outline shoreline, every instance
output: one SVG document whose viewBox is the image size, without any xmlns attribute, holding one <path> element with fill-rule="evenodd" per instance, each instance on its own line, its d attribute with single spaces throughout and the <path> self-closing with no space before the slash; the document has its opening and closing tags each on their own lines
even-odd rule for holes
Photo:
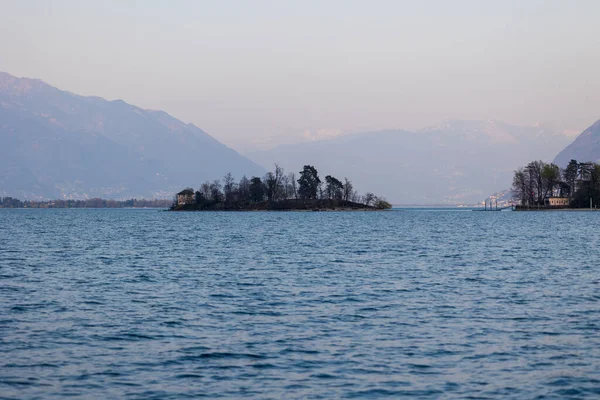
<svg viewBox="0 0 600 400">
<path fill-rule="evenodd" d="M 174 204 L 170 210 L 175 211 L 303 211 L 321 212 L 334 211 L 368 211 L 382 209 L 382 207 L 377 207 L 361 203 L 338 199 L 310 199 L 306 200 L 296 199 L 288 199 L 277 201 L 266 201 L 251 203 L 247 203 L 233 202 L 229 203 L 223 202 L 213 202 Z"/>
<path fill-rule="evenodd" d="M 595 209 L 585 208 L 542 208 L 538 209 L 534 208 L 528 208 L 521 209 L 517 208 L 512 211 L 521 212 L 595 212 L 600 210 Z"/>
</svg>

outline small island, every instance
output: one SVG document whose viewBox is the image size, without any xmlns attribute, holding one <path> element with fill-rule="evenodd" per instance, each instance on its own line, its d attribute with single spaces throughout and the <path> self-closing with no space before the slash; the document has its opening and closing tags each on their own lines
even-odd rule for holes
<svg viewBox="0 0 600 400">
<path fill-rule="evenodd" d="M 249 180 L 245 175 L 237 183 L 231 173 L 226 174 L 222 180 L 208 181 L 200 185 L 200 189 L 187 188 L 177 194 L 170 209 L 174 211 L 354 211 L 362 211 L 385 210 L 391 208 L 391 204 L 381 197 L 377 196 L 370 192 L 360 195 L 354 188 L 350 180 L 344 177 L 344 182 L 330 175 L 326 175 L 324 184 L 320 179 L 316 167 L 309 165 L 304 166 L 297 180 L 295 173 L 285 174 L 283 169 L 275 163 L 275 171 L 266 173 L 262 178 L 253 176 Z"/>
</svg>

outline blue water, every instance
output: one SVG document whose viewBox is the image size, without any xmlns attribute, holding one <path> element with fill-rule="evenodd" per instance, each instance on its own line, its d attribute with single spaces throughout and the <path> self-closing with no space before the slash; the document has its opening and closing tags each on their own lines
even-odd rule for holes
<svg viewBox="0 0 600 400">
<path fill-rule="evenodd" d="M 235 398 L 491 398 L 600 398 L 600 213 L 555 212 L 533 213 L 503 212 L 490 213 L 410 210 L 385 212 L 313 213 L 171 213 L 154 210 L 6 210 L 0 210 L 0 398 L 17 399 L 80 397 L 88 398 L 174 399 L 195 396 Z"/>
</svg>

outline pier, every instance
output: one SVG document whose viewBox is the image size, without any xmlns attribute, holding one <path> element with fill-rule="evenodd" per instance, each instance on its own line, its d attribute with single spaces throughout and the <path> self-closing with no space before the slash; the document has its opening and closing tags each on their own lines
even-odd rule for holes
<svg viewBox="0 0 600 400">
<path fill-rule="evenodd" d="M 488 203 L 486 199 L 484 206 L 484 210 L 479 209 L 475 209 L 472 211 L 501 211 L 505 210 L 510 209 L 514 212 L 515 206 L 511 204 L 512 205 L 498 207 L 498 202 L 496 201 L 494 207 L 494 202 L 490 199 L 489 206 L 488 208 Z"/>
</svg>

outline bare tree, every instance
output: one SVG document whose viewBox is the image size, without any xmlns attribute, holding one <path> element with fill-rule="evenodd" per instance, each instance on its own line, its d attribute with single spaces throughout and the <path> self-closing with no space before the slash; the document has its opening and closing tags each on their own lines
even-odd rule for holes
<svg viewBox="0 0 600 400">
<path fill-rule="evenodd" d="M 284 170 L 276 163 L 274 172 L 269 172 L 264 176 L 263 181 L 265 188 L 266 194 L 269 201 L 275 201 L 281 199 L 283 196 L 283 186 Z"/>
<path fill-rule="evenodd" d="M 344 178 L 343 191 L 343 198 L 345 201 L 349 201 L 352 195 L 353 191 L 353 186 L 351 182 L 348 178 Z"/>
<path fill-rule="evenodd" d="M 287 175 L 283 175 L 281 181 L 281 193 L 280 198 L 285 200 L 289 198 L 290 197 L 289 182 L 289 178 Z"/>
<path fill-rule="evenodd" d="M 212 195 L 210 186 L 211 186 L 210 182 L 209 181 L 205 181 L 207 182 L 202 183 L 199 190 L 202 194 L 204 198 L 208 200 L 212 200 Z"/>
<path fill-rule="evenodd" d="M 272 172 L 267 172 L 264 177 L 263 179 L 264 187 L 265 185 L 265 190 L 268 201 L 272 201 L 275 200 L 276 196 L 277 188 L 277 182 L 275 174 Z"/>
<path fill-rule="evenodd" d="M 229 172 L 224 176 L 223 181 L 223 190 L 225 197 L 225 201 L 229 203 L 233 202 L 234 200 L 235 185 L 235 181 L 231 173 Z"/>
<path fill-rule="evenodd" d="M 290 195 L 293 199 L 297 199 L 298 198 L 297 191 L 297 184 L 294 172 L 288 174 L 288 180 L 290 187 L 289 186 Z"/>
<path fill-rule="evenodd" d="M 238 185 L 238 197 L 240 201 L 245 202 L 249 201 L 250 193 L 250 182 L 246 176 L 244 175 L 240 180 L 239 184 Z"/>
<path fill-rule="evenodd" d="M 528 171 L 521 169 L 516 171 L 513 179 L 512 194 L 513 199 L 520 202 L 521 205 L 529 204 L 530 199 L 531 191 L 528 184 Z"/>
<path fill-rule="evenodd" d="M 363 203 L 368 206 L 373 202 L 375 201 L 376 197 L 373 193 L 369 192 L 366 192 L 363 199 Z"/>
<path fill-rule="evenodd" d="M 223 199 L 223 194 L 221 190 L 222 186 L 220 180 L 214 180 L 210 185 L 210 190 L 212 199 L 217 203 L 222 201 Z"/>
<path fill-rule="evenodd" d="M 535 194 L 535 202 L 538 204 L 543 204 L 544 198 L 544 187 L 542 173 L 544 165 L 543 161 L 533 161 L 528 164 L 525 169 L 528 171 L 530 181 L 530 185 L 532 190 Z"/>
<path fill-rule="evenodd" d="M 275 188 L 274 199 L 277 200 L 282 197 L 281 196 L 281 192 L 283 191 L 283 185 L 284 171 L 282 167 L 280 167 L 276 162 L 275 164 Z"/>
</svg>

